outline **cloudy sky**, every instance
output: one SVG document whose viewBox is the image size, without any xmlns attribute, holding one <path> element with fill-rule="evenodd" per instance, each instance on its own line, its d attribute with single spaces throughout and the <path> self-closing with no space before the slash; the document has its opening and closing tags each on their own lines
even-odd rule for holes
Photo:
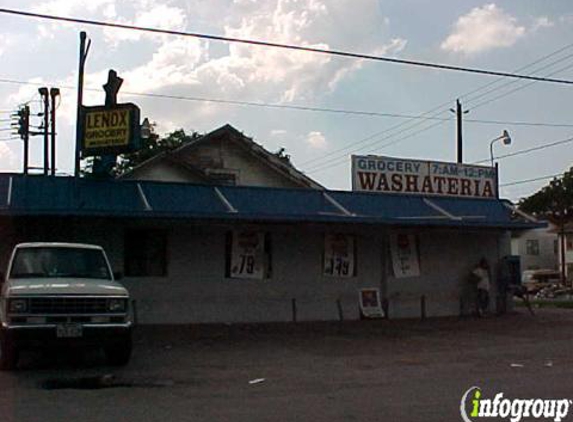
<svg viewBox="0 0 573 422">
<path fill-rule="evenodd" d="M 114 68 L 125 81 L 118 100 L 137 103 L 162 134 L 181 127 L 188 131 L 208 132 L 228 122 L 273 152 L 284 146 L 296 166 L 329 188 L 346 189 L 350 188 L 350 153 L 456 161 L 455 121 L 450 109 L 459 97 L 469 113 L 464 116 L 464 161 L 475 162 L 489 158 L 489 142 L 507 129 L 513 140 L 512 146 L 495 145 L 495 152 L 501 155 L 573 138 L 572 98 L 573 86 L 499 78 L 308 53 L 114 29 L 58 23 L 0 14 L 0 128 L 7 128 L 8 111 L 29 100 L 33 112 L 40 112 L 38 84 L 63 88 L 58 121 L 58 170 L 71 173 L 74 135 L 78 32 L 85 29 L 92 43 L 87 66 L 85 105 L 101 104 L 108 69 Z M 152 27 L 295 44 L 369 54 L 573 80 L 573 12 L 571 0 L 522 0 L 496 2 L 445 0 L 121 0 L 0 0 L 1 7 Z M 568 170 L 573 160 L 573 142 L 499 160 L 501 186 Z M 21 141 L 8 140 L 10 131 L 0 131 L 0 170 L 21 171 Z M 192 98 L 375 112 L 392 116 L 331 113 L 197 101 Z M 514 200 L 540 189 L 547 181 L 502 186 L 502 196 Z M 32 165 L 41 165 L 41 138 L 32 140 Z M 159 94 L 186 98 L 180 99 L 136 96 L 132 93 Z M 422 116 L 444 120 L 409 119 L 398 116 Z M 544 124 L 533 127 L 514 123 Z"/>
</svg>

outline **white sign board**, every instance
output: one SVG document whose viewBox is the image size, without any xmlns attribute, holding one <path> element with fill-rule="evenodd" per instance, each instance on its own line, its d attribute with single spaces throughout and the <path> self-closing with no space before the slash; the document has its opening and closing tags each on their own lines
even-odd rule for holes
<svg viewBox="0 0 573 422">
<path fill-rule="evenodd" d="M 246 231 L 235 231 L 233 234 L 231 272 L 231 277 L 235 278 L 260 279 L 264 279 L 264 233 L 260 232 Z"/>
<path fill-rule="evenodd" d="M 355 240 L 352 235 L 340 234 L 325 234 L 324 261 L 323 274 L 325 275 L 339 277 L 353 277 L 354 273 L 355 257 L 354 258 Z"/>
<path fill-rule="evenodd" d="M 391 240 L 391 250 L 394 274 L 396 278 L 416 277 L 420 275 L 418 250 L 415 235 L 409 234 L 394 234 L 390 236 Z"/>
<path fill-rule="evenodd" d="M 380 290 L 377 288 L 364 288 L 359 290 L 359 303 L 361 312 L 364 317 L 369 318 L 380 318 L 384 317 L 384 313 L 382 308 L 380 296 Z"/>
<path fill-rule="evenodd" d="M 352 155 L 352 187 L 353 191 L 429 195 L 483 198 L 497 198 L 498 193 L 496 169 L 491 167 L 442 162 L 413 160 L 380 156 L 360 156 Z"/>
</svg>

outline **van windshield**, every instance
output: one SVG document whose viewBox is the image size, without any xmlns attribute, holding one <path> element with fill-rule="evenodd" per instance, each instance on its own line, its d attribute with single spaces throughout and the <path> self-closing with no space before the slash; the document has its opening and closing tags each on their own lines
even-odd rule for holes
<svg viewBox="0 0 573 422">
<path fill-rule="evenodd" d="M 11 278 L 57 278 L 66 277 L 96 279 L 111 279 L 108 266 L 102 251 L 97 249 L 54 247 L 34 247 L 32 248 L 21 248 L 16 251 L 10 275 Z"/>
</svg>

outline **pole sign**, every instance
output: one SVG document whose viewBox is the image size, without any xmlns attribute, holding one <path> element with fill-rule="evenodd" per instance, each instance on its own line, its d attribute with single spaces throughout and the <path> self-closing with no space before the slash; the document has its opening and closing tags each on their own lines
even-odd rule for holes
<svg viewBox="0 0 573 422">
<path fill-rule="evenodd" d="M 394 193 L 459 197 L 486 198 L 493 199 L 498 197 L 498 179 L 496 169 L 488 166 L 481 166 L 444 162 L 414 160 L 382 156 L 362 156 L 352 155 L 352 191 L 369 192 Z"/>
<path fill-rule="evenodd" d="M 140 148 L 140 109 L 134 104 L 126 103 L 113 105 L 112 107 L 106 106 L 82 107 L 81 130 L 80 138 L 81 144 L 82 156 L 116 155 L 135 151 Z"/>
</svg>

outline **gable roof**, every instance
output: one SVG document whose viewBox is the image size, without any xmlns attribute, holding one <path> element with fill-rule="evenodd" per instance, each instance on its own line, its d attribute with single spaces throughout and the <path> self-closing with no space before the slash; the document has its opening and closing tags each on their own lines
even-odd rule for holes
<svg viewBox="0 0 573 422">
<path fill-rule="evenodd" d="M 209 181 L 209 175 L 204 172 L 199 168 L 189 165 L 179 158 L 185 152 L 189 151 L 220 137 L 225 136 L 260 162 L 272 169 L 301 187 L 320 189 L 325 189 L 324 187 L 293 166 L 287 158 L 280 157 L 275 154 L 270 152 L 260 145 L 229 124 L 225 124 L 219 128 L 182 145 L 174 150 L 161 153 L 141 163 L 128 172 L 118 178 L 127 178 L 135 173 L 139 170 L 163 160 L 169 160 L 169 162 L 183 166 L 188 170 L 192 169 L 197 173 L 202 175 L 205 180 Z"/>
</svg>

